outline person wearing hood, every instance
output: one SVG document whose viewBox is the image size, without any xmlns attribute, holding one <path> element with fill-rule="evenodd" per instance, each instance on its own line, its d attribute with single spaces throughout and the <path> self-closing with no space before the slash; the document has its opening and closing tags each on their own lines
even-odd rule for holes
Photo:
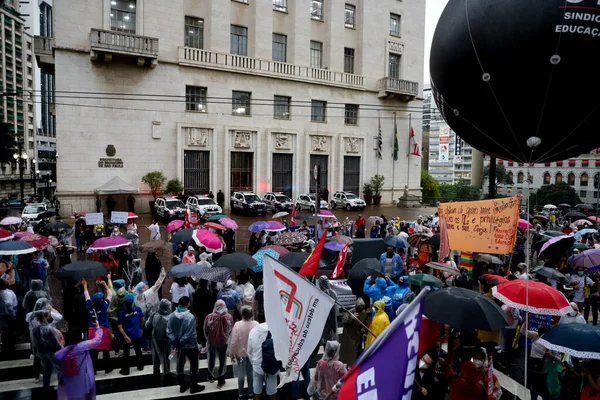
<svg viewBox="0 0 600 400">
<path fill-rule="evenodd" d="M 247 353 L 251 361 L 253 370 L 253 391 L 257 400 L 262 400 L 266 398 L 263 394 L 263 385 L 266 385 L 266 394 L 270 400 L 275 400 L 277 392 L 277 374 L 272 374 L 266 373 L 263 369 L 263 344 L 270 335 L 269 328 L 266 322 L 260 324 L 252 329 L 248 337 L 248 342 Z"/>
<path fill-rule="evenodd" d="M 204 333 L 207 340 L 208 366 L 208 371 L 207 380 L 212 383 L 216 378 L 218 381 L 217 389 L 225 385 L 227 347 L 233 325 L 233 317 L 229 314 L 225 301 L 221 300 L 216 300 L 214 307 L 213 312 L 206 317 L 204 323 Z"/>
<path fill-rule="evenodd" d="M 198 324 L 197 325 L 197 332 L 199 343 L 201 346 L 201 354 L 206 354 L 206 338 L 204 335 L 204 319 L 212 312 L 213 306 L 217 299 L 217 294 L 216 283 L 201 279 L 198 286 L 193 294 L 193 299 L 192 303 L 194 315 L 196 316 Z"/>
<path fill-rule="evenodd" d="M 35 356 L 39 358 L 43 369 L 43 388 L 49 388 L 51 376 L 54 369 L 58 372 L 61 370 L 61 364 L 54 355 L 64 344 L 64 339 L 61 333 L 49 322 L 47 318 L 51 318 L 50 313 L 44 309 L 33 313 L 32 319 L 35 319 L 37 325 L 31 333 L 32 343 L 32 349 L 35 349 Z"/>
<path fill-rule="evenodd" d="M 104 298 L 104 294 L 100 292 L 96 293 L 90 298 L 86 280 L 82 278 L 81 283 L 84 289 L 84 294 L 86 302 L 86 308 L 88 311 L 89 324 L 88 337 L 94 337 L 96 328 L 104 331 L 101 344 L 94 347 L 94 350 L 90 352 L 94 366 L 94 371 L 98 372 L 98 354 L 101 349 L 103 353 L 102 358 L 106 375 L 112 371 L 110 364 L 110 351 L 111 339 L 109 327 L 108 308 L 111 302 L 113 293 L 109 288 L 106 282 L 100 280 L 100 285 L 104 287 L 106 294 L 106 298 Z M 110 280 L 110 274 L 107 274 L 107 279 Z"/>
<path fill-rule="evenodd" d="M 372 344 L 376 337 L 380 335 L 390 324 L 390 321 L 388 316 L 384 309 L 385 309 L 385 303 L 381 300 L 374 301 L 373 310 L 375 314 L 373 318 L 369 329 L 370 331 L 367 336 L 365 344 L 365 349 Z"/>
<path fill-rule="evenodd" d="M 36 254 L 36 255 L 31 262 L 31 275 L 32 279 L 40 279 L 43 283 L 43 290 L 50 291 L 47 283 L 47 278 L 48 274 L 47 271 L 49 267 L 49 262 L 45 259 L 42 250 Z"/>
<path fill-rule="evenodd" d="M 119 372 L 122 375 L 129 375 L 129 359 L 130 347 L 133 347 L 136 355 L 136 364 L 138 371 L 142 371 L 144 367 L 142 356 L 141 344 L 142 334 L 142 327 L 144 323 L 144 315 L 142 309 L 134 304 L 135 299 L 135 295 L 131 294 L 126 294 L 124 302 L 124 309 L 120 312 L 118 320 L 118 330 L 123 339 L 124 343 L 123 366 Z"/>
<path fill-rule="evenodd" d="M 388 314 L 390 321 L 393 319 L 392 310 L 392 297 L 398 288 L 390 279 L 385 279 L 380 277 L 375 280 L 375 284 L 371 286 L 371 275 L 365 281 L 363 289 L 364 294 L 370 297 L 372 305 L 379 300 L 383 301 L 385 305 L 385 310 Z"/>
<path fill-rule="evenodd" d="M 408 306 L 416 297 L 415 293 L 411 291 L 409 291 L 404 296 L 402 305 L 400 305 L 396 311 L 396 316 L 399 316 Z"/>
<path fill-rule="evenodd" d="M 392 295 L 392 308 L 393 316 L 396 316 L 396 313 L 399 307 L 403 304 L 405 296 L 409 293 L 412 292 L 408 285 L 408 277 L 404 276 L 400 276 L 398 280 L 398 284 L 396 289 Z"/>
<path fill-rule="evenodd" d="M 33 334 L 35 328 L 45 321 L 50 324 L 54 325 L 63 319 L 62 315 L 57 311 L 51 307 L 47 298 L 41 298 L 35 303 L 33 310 L 26 314 L 25 320 L 28 324 L 30 335 L 32 355 L 34 356 L 34 362 L 33 366 L 34 372 L 34 379 L 36 383 L 38 383 L 41 369 L 41 359 L 38 357 Z"/>
<path fill-rule="evenodd" d="M 473 358 L 473 362 L 477 368 L 479 375 L 479 380 L 482 385 L 486 388 L 488 388 L 490 376 L 489 377 L 490 368 L 487 350 L 482 346 L 479 351 L 475 354 Z M 500 400 L 503 392 L 500 384 L 496 375 L 492 372 L 492 377 L 491 375 L 493 391 L 491 399 L 496 400 Z"/>
<path fill-rule="evenodd" d="M 573 310 L 565 315 L 561 316 L 561 317 L 557 325 L 576 324 L 585 324 L 587 323 L 585 319 L 581 314 L 578 306 L 576 302 L 571 302 L 570 305 Z"/>
<path fill-rule="evenodd" d="M 51 300 L 50 296 L 43 288 L 43 281 L 36 279 L 31 280 L 31 288 L 25 295 L 23 299 L 22 305 L 24 309 L 28 312 L 34 311 L 34 307 L 38 299 L 43 298 L 47 298 L 45 299 Z"/>
<path fill-rule="evenodd" d="M 327 341 L 322 359 L 318 361 L 313 379 L 312 379 L 307 391 L 308 395 L 313 395 L 313 399 L 323 400 L 327 398 L 335 399 L 337 396 L 330 396 L 334 388 L 347 371 L 346 366 L 339 360 L 340 344 L 336 341 Z"/>
<path fill-rule="evenodd" d="M 228 311 L 233 318 L 234 315 L 237 309 L 238 313 L 241 306 L 241 300 L 238 294 L 234 288 L 233 289 L 234 283 L 230 278 L 225 284 L 224 288 L 218 292 L 217 296 L 217 300 L 222 300 L 226 306 Z"/>
<path fill-rule="evenodd" d="M 143 281 L 144 279 L 143 280 L 144 273 L 141 267 L 141 260 L 139 259 L 134 259 L 133 262 L 133 271 L 131 277 L 130 284 L 129 282 L 130 287 L 134 287 L 139 283 Z"/>
<path fill-rule="evenodd" d="M 108 309 L 109 321 L 110 329 L 114 337 L 118 337 L 119 333 L 118 326 L 118 319 L 120 314 L 124 309 L 124 302 L 127 292 L 124 287 L 120 287 L 116 292 L 110 304 Z M 120 356 L 121 341 L 116 340 L 115 343 L 115 358 Z"/>
<path fill-rule="evenodd" d="M 137 306 L 141 308 L 144 315 L 149 316 L 157 311 L 160 300 L 157 292 L 162 285 L 166 277 L 166 273 L 163 268 L 158 279 L 151 288 L 148 282 L 141 282 L 135 287 L 133 292 L 136 296 L 135 302 Z"/>
<path fill-rule="evenodd" d="M 460 373 L 458 376 L 452 368 L 454 354 L 460 345 L 458 339 L 455 339 L 453 348 L 449 353 L 443 365 L 445 374 L 449 381 L 449 400 L 464 400 L 487 399 L 487 390 L 479 381 L 479 373 L 475 364 L 471 361 L 463 362 L 460 366 Z"/>
<path fill-rule="evenodd" d="M 460 275 L 454 279 L 454 286 L 457 287 L 468 289 L 472 289 L 472 285 L 469 279 L 468 275 L 468 271 L 466 268 L 462 267 L 459 271 L 460 271 Z"/>
<path fill-rule="evenodd" d="M 182 263 L 196 263 L 195 250 L 192 246 L 188 246 L 187 252 L 188 253 L 183 256 Z"/>
<path fill-rule="evenodd" d="M 382 253 L 379 259 L 381 266 L 381 271 L 382 275 L 388 278 L 392 278 L 392 281 L 397 282 L 398 279 L 402 274 L 404 270 L 404 264 L 400 255 L 394 251 L 394 247 L 388 246 L 386 252 Z"/>
<path fill-rule="evenodd" d="M 59 349 L 54 355 L 62 364 L 57 392 L 57 400 L 74 400 L 83 399 L 90 400 L 96 398 L 95 372 L 90 352 L 100 346 L 103 341 L 103 335 L 106 333 L 100 327 L 96 319 L 96 328 L 93 335 L 90 340 L 78 342 Z"/>
<path fill-rule="evenodd" d="M 162 363 L 164 382 L 165 386 L 170 385 L 172 377 L 169 356 L 171 353 L 171 347 L 167 333 L 167 328 L 169 317 L 171 313 L 171 302 L 167 299 L 163 299 L 159 302 L 158 311 L 147 319 L 145 325 L 146 329 L 150 331 L 152 335 L 152 348 L 153 370 L 154 377 L 160 377 L 160 367 Z"/>
<path fill-rule="evenodd" d="M 338 308 L 335 304 L 331 309 L 328 315 L 324 328 L 321 341 L 324 343 L 329 340 L 333 340 L 337 341 L 338 339 L 337 322 Z M 322 291 L 335 301 L 337 301 L 337 296 L 331 287 L 329 280 L 326 275 L 323 275 L 318 278 L 317 285 L 321 291 Z"/>
<path fill-rule="evenodd" d="M 344 328 L 343 333 L 340 338 L 340 344 L 341 348 L 340 355 L 340 360 L 348 365 L 353 365 L 356 360 L 362 351 L 363 339 L 364 334 L 366 331 L 364 326 L 369 326 L 370 314 L 366 308 L 363 298 L 357 297 L 355 307 L 342 315 L 342 323 Z"/>
<path fill-rule="evenodd" d="M 206 388 L 202 385 L 198 385 L 198 363 L 199 359 L 196 329 L 196 321 L 193 314 L 188 309 L 190 302 L 189 297 L 184 296 L 179 299 L 179 303 L 175 311 L 169 317 L 167 324 L 167 336 L 174 351 L 177 355 L 177 378 L 180 388 L 180 393 L 184 393 L 189 388 L 192 394 L 200 392 Z M 184 376 L 184 369 L 186 358 L 190 361 L 190 384 L 187 383 Z"/>
<path fill-rule="evenodd" d="M 248 397 L 253 399 L 253 372 L 252 365 L 247 352 L 248 342 L 249 335 L 252 329 L 260 324 L 253 319 L 253 309 L 249 306 L 243 306 L 241 312 L 242 316 L 242 320 L 235 323 L 232 330 L 231 335 L 230 347 L 229 351 L 232 362 L 237 361 L 237 369 L 236 374 L 238 378 L 238 394 L 240 399 L 244 399 L 244 382 L 247 378 L 248 386 Z"/>
</svg>

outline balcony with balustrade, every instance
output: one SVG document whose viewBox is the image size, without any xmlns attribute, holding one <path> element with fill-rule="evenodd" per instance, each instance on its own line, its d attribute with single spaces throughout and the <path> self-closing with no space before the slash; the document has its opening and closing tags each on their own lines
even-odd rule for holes
<svg viewBox="0 0 600 400">
<path fill-rule="evenodd" d="M 414 100 L 419 94 L 419 87 L 418 82 L 414 82 L 406 80 L 388 77 L 380 79 L 378 83 L 379 91 L 378 98 L 396 97 L 406 101 Z"/>
<path fill-rule="evenodd" d="M 155 68 L 158 61 L 158 38 L 154 38 L 116 31 L 104 30 L 92 28 L 90 34 L 90 57 L 92 61 L 98 61 L 111 62 L 114 57 L 125 59 L 135 59 L 138 66 L 143 67 Z"/>
<path fill-rule="evenodd" d="M 280 79 L 319 84 L 360 90 L 364 90 L 364 77 L 359 75 L 333 71 L 325 69 L 309 67 L 249 57 L 216 52 L 197 48 L 179 47 L 178 61 L 180 65 L 254 75 Z"/>
<path fill-rule="evenodd" d="M 54 44 L 54 37 L 36 36 L 34 38 L 34 51 L 36 60 L 38 65 L 43 73 L 51 75 L 54 74 L 55 67 Z"/>
</svg>

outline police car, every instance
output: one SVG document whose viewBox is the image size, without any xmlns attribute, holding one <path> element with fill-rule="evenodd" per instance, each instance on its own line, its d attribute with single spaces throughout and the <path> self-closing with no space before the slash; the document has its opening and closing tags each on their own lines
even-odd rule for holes
<svg viewBox="0 0 600 400">
<path fill-rule="evenodd" d="M 266 205 L 254 192 L 243 191 L 241 192 L 234 192 L 230 200 L 231 206 L 232 211 L 236 211 L 242 213 L 257 215 L 259 214 L 266 215 L 267 210 Z"/>
<path fill-rule="evenodd" d="M 361 199 L 356 195 L 350 192 L 335 192 L 332 199 L 330 203 L 332 211 L 335 207 L 344 208 L 348 211 L 353 209 L 364 210 L 366 206 L 365 201 Z"/>
<path fill-rule="evenodd" d="M 315 209 L 316 201 L 315 195 L 311 194 L 301 194 L 297 196 L 296 205 L 296 209 L 300 211 L 305 210 L 309 210 L 314 213 Z M 326 201 L 320 199 L 320 209 L 328 209 L 328 205 Z"/>
<path fill-rule="evenodd" d="M 197 213 L 201 217 L 213 215 L 222 213 L 222 208 L 216 204 L 214 200 L 208 197 L 204 196 L 190 196 L 186 202 L 186 207 L 192 211 Z"/>
<path fill-rule="evenodd" d="M 266 208 L 274 213 L 281 211 L 291 211 L 293 207 L 292 200 L 282 193 L 278 193 L 268 192 L 263 197 L 263 201 L 266 205 Z"/>
<path fill-rule="evenodd" d="M 185 219 L 185 214 L 186 208 L 184 203 L 180 200 L 176 198 L 170 198 L 160 197 L 155 200 L 154 207 L 154 211 L 157 216 L 166 219 L 170 220 L 179 219 Z"/>
</svg>

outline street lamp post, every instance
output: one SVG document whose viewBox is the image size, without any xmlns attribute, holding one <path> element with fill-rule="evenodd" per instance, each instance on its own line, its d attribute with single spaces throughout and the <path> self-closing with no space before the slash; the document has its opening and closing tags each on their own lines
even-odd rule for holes
<svg viewBox="0 0 600 400">
<path fill-rule="evenodd" d="M 21 205 L 25 205 L 24 194 L 24 176 L 23 172 L 24 168 L 24 162 L 28 159 L 28 155 L 22 151 L 23 141 L 19 139 L 18 144 L 18 153 L 13 153 L 13 158 L 18 161 L 19 175 L 20 183 L 20 187 Z"/>
<path fill-rule="evenodd" d="M 32 162 L 33 164 L 31 172 L 30 171 L 31 178 L 33 182 L 33 189 L 34 195 L 36 198 L 38 194 L 37 191 L 37 182 L 40 171 L 36 168 L 37 166 L 37 160 L 33 158 Z"/>
</svg>

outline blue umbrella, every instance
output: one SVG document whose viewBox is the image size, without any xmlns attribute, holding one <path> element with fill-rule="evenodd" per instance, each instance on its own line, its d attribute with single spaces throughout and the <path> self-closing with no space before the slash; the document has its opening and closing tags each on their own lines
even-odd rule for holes
<svg viewBox="0 0 600 400">
<path fill-rule="evenodd" d="M 565 324 L 558 325 L 550 330 L 539 339 L 539 343 L 548 349 L 568 354 L 574 357 L 589 359 L 600 359 L 600 329 L 598 326 L 585 324 Z"/>
<path fill-rule="evenodd" d="M 596 229 L 592 229 L 588 228 L 586 229 L 578 230 L 575 234 L 574 236 L 579 239 L 582 236 L 589 234 L 594 234 L 598 232 Z"/>
<path fill-rule="evenodd" d="M 326 249 L 337 252 L 342 250 L 346 245 L 346 243 L 336 242 L 334 242 L 330 241 L 325 244 L 324 247 Z M 347 252 L 351 252 L 353 248 L 349 247 Z"/>
<path fill-rule="evenodd" d="M 248 230 L 251 232 L 258 232 L 269 229 L 269 225 L 267 222 L 263 221 L 259 221 L 252 223 L 248 228 Z"/>
<path fill-rule="evenodd" d="M 25 254 L 32 253 L 37 251 L 35 247 L 30 244 L 26 242 L 20 241 L 6 241 L 1 243 L 0 244 L 0 255 L 20 255 Z"/>
<path fill-rule="evenodd" d="M 257 264 L 257 265 L 251 267 L 251 269 L 255 272 L 261 272 L 263 271 L 263 267 L 264 259 L 265 255 L 268 255 L 275 259 L 279 259 L 280 255 L 279 253 L 272 249 L 262 249 L 255 253 L 252 257 L 256 260 Z"/>
<path fill-rule="evenodd" d="M 401 248 L 405 249 L 409 247 L 408 242 L 403 237 L 399 236 L 386 236 L 384 239 L 384 243 L 389 246 L 391 246 L 397 248 Z"/>
</svg>

